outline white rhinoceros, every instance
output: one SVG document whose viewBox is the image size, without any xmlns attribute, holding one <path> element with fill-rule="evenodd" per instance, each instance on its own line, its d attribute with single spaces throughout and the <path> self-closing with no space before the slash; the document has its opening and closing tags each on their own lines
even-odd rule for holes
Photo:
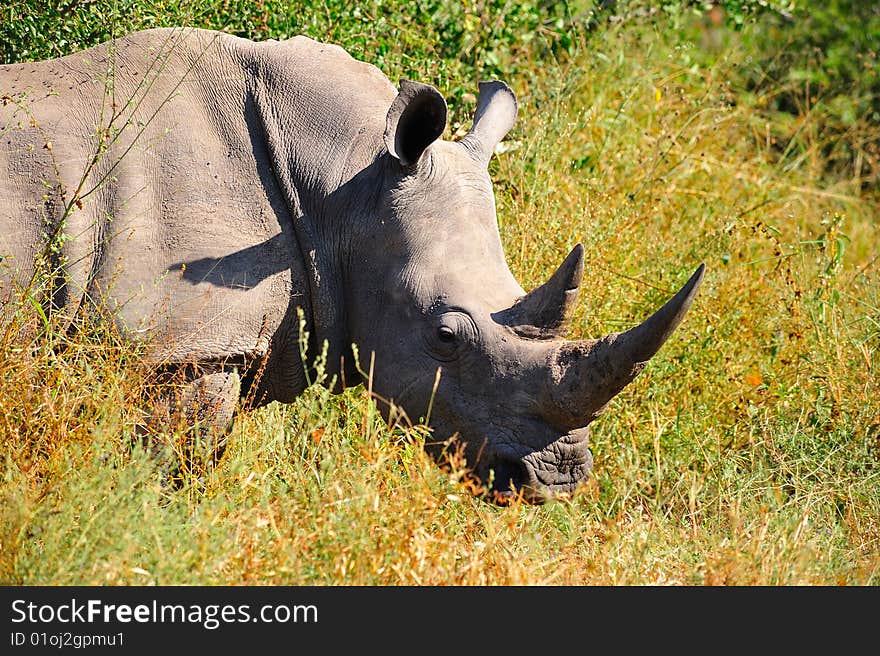
<svg viewBox="0 0 880 656">
<path fill-rule="evenodd" d="M 505 497 L 519 493 L 534 501 L 573 490 L 592 470 L 587 426 L 660 348 L 689 308 L 703 276 L 703 266 L 667 304 L 636 328 L 597 340 L 565 341 L 563 337 L 582 277 L 583 248 L 578 244 L 547 283 L 526 294 L 508 270 L 498 232 L 488 160 L 515 120 L 518 104 L 507 84 L 482 82 L 472 129 L 460 142 L 441 141 L 448 111 L 443 97 L 433 86 L 402 80 L 398 91 L 376 67 L 353 59 L 343 49 L 304 38 L 258 42 L 198 29 L 159 29 L 140 32 L 57 60 L 0 66 L 2 148 L 0 156 L 0 303 L 25 292 L 59 317 L 111 316 L 129 336 L 148 339 L 150 356 L 163 368 L 187 365 L 191 395 L 201 418 L 223 433 L 241 396 L 260 404 L 291 401 L 310 384 L 309 367 L 301 358 L 298 308 L 303 312 L 311 355 L 326 345 L 328 373 L 338 388 L 362 382 L 365 363 L 373 362 L 370 387 L 387 417 L 390 402 L 414 419 L 426 416 L 434 437 L 427 446 L 436 455 L 456 445 L 474 475 Z M 356 345 L 362 367 L 355 366 L 352 345 Z"/>
</svg>

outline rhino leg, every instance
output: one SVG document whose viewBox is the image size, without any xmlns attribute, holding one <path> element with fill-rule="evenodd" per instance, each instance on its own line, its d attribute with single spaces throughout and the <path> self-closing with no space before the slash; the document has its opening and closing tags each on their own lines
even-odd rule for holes
<svg viewBox="0 0 880 656">
<path fill-rule="evenodd" d="M 149 449 L 157 459 L 161 470 L 173 479 L 180 480 L 184 472 L 194 473 L 197 477 L 211 467 L 224 450 L 240 394 L 241 381 L 238 372 L 222 370 L 193 377 L 176 389 L 174 393 L 163 397 L 152 405 L 149 421 Z"/>
</svg>

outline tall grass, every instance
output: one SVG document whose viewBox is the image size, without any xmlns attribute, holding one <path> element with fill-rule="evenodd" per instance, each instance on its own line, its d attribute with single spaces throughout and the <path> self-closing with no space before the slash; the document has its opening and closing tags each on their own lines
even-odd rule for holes
<svg viewBox="0 0 880 656">
<path fill-rule="evenodd" d="M 701 261 L 708 263 L 705 284 L 684 323 L 646 370 L 593 425 L 594 475 L 575 498 L 542 506 L 494 507 L 471 496 L 455 471 L 440 470 L 423 452 L 424 429 L 388 429 L 360 386 L 336 397 L 315 386 L 293 404 L 239 415 L 225 454 L 214 469 L 170 488 L 135 436 L 145 390 L 152 384 L 135 347 L 107 327 L 87 327 L 70 339 L 24 304 L 8 325 L 0 350 L 0 581 L 15 584 L 230 583 L 289 584 L 878 584 L 880 577 L 880 392 L 876 370 L 880 323 L 877 203 L 869 191 L 823 167 L 822 112 L 780 116 L 751 94 L 759 55 L 751 27 L 724 31 L 721 44 L 706 45 L 703 19 L 642 15 L 581 30 L 546 13 L 549 34 L 513 39 L 528 21 L 508 26 L 495 3 L 460 10 L 482 24 L 498 25 L 501 46 L 459 60 L 407 21 L 361 22 L 330 3 L 286 19 L 290 29 L 329 24 L 328 34 L 394 76 L 410 70 L 439 85 L 454 105 L 452 134 L 474 109 L 468 80 L 446 78 L 498 67 L 520 96 L 520 120 L 492 165 L 502 238 L 512 270 L 526 288 L 543 282 L 576 241 L 587 246 L 584 292 L 572 328 L 573 336 L 594 336 L 633 325 L 666 299 Z M 280 36 L 283 6 L 267 1 L 264 14 L 228 13 L 242 25 L 266 17 L 256 36 Z M 204 14 L 174 15 L 171 2 L 155 20 L 211 24 L 221 5 L 202 3 Z M 800 144 L 779 147 L 782 121 L 796 121 Z M 388 10 L 394 18 L 411 6 L 402 2 Z M 785 92 L 783 79 L 765 93 Z M 859 129 L 877 130 L 868 116 Z"/>
</svg>

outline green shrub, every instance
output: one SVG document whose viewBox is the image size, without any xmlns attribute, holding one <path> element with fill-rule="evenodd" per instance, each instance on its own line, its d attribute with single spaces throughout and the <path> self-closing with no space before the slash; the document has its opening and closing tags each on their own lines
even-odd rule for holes
<svg viewBox="0 0 880 656">
<path fill-rule="evenodd" d="M 767 112 L 781 112 L 795 116 L 816 115 L 809 123 L 816 128 L 812 133 L 801 130 L 796 122 L 777 135 L 781 154 L 789 159 L 814 147 L 821 151 L 824 168 L 838 179 L 851 179 L 858 187 L 876 189 L 880 178 L 880 45 L 880 3 L 855 0 L 834 0 L 830 2 L 803 2 L 788 18 L 778 15 L 767 15 L 762 29 L 755 32 L 756 47 L 760 53 L 748 73 L 749 89 L 762 98 Z"/>
</svg>

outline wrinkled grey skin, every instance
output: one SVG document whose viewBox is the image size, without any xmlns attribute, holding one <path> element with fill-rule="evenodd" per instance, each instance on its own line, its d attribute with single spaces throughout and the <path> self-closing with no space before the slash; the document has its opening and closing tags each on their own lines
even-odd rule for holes
<svg viewBox="0 0 880 656">
<path fill-rule="evenodd" d="M 256 43 L 212 31 L 163 29 L 143 32 L 54 61 L 0 67 L 2 142 L 0 166 L 0 301 L 29 284 L 36 260 L 63 218 L 64 243 L 49 261 L 64 266 L 66 280 L 41 299 L 47 310 L 66 316 L 107 313 L 133 338 L 149 338 L 151 358 L 165 368 L 189 363 L 188 413 L 224 431 L 241 396 L 257 404 L 292 401 L 310 382 L 300 356 L 297 308 L 302 309 L 312 355 L 327 345 L 329 373 L 338 388 L 358 383 L 372 361 L 371 389 L 388 419 L 391 401 L 413 421 L 426 417 L 433 431 L 427 447 L 438 456 L 458 447 L 475 476 L 505 496 L 521 494 L 531 502 L 574 490 L 592 469 L 587 427 L 615 394 L 634 378 L 683 318 L 702 279 L 702 266 L 680 292 L 645 323 L 621 335 L 573 343 L 563 339 L 582 276 L 584 250 L 578 244 L 547 283 L 527 295 L 508 270 L 498 232 L 488 160 L 516 119 L 514 93 L 502 82 L 482 83 L 473 129 L 459 143 L 440 140 L 446 121 L 446 103 L 434 87 L 402 80 L 399 91 L 375 67 L 356 61 L 341 49 L 304 38 Z M 107 125 L 106 150 L 88 166 Z M 357 346 L 361 367 L 355 367 L 351 344 Z"/>
</svg>

